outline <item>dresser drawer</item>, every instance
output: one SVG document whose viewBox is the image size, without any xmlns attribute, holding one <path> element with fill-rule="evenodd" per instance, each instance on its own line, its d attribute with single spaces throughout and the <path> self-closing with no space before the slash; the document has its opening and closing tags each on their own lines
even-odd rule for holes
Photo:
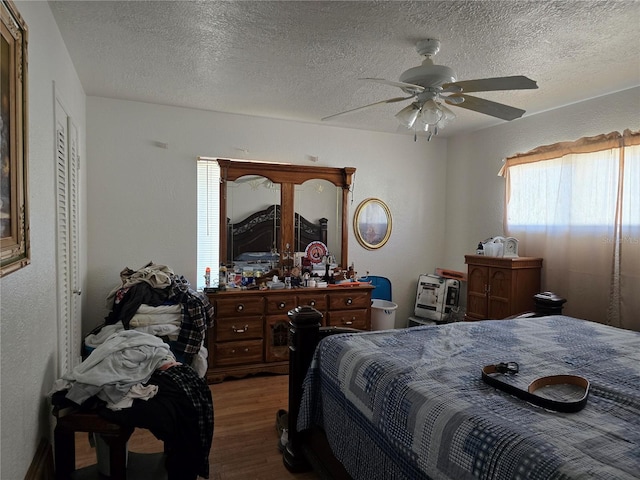
<svg viewBox="0 0 640 480">
<path fill-rule="evenodd" d="M 353 309 L 351 310 L 341 310 L 329 311 L 327 314 L 327 326 L 348 327 L 363 330 L 368 329 L 367 321 L 368 317 L 368 309 Z"/>
<path fill-rule="evenodd" d="M 329 309 L 334 310 L 352 308 L 369 308 L 371 305 L 371 300 L 369 292 L 355 291 L 347 292 L 332 293 L 330 297 L 330 302 Z"/>
<path fill-rule="evenodd" d="M 266 314 L 286 314 L 289 310 L 293 309 L 297 306 L 297 302 L 296 295 L 292 293 L 277 295 L 270 295 L 266 297 Z"/>
<path fill-rule="evenodd" d="M 240 298 L 217 298 L 215 302 L 215 310 L 216 318 L 225 317 L 230 317 L 240 315 L 262 315 L 264 308 L 264 301 L 262 296 L 248 297 Z"/>
<path fill-rule="evenodd" d="M 327 308 L 327 300 L 325 294 L 318 294 L 310 293 L 308 294 L 299 294 L 297 297 L 297 306 L 310 306 L 323 313 Z"/>
<path fill-rule="evenodd" d="M 263 338 L 263 316 L 238 316 L 229 318 L 217 318 L 214 325 L 216 337 L 216 341 L 220 342 L 250 339 L 259 339 Z"/>
<path fill-rule="evenodd" d="M 263 361 L 263 340 L 248 340 L 243 341 L 220 343 L 215 344 L 213 355 L 214 355 L 214 367 L 248 364 L 253 363 L 259 363 Z"/>
</svg>

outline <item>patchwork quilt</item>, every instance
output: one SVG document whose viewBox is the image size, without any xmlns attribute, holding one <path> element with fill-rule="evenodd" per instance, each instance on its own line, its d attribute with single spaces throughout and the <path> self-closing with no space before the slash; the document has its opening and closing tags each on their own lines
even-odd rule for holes
<svg viewBox="0 0 640 480">
<path fill-rule="evenodd" d="M 564 316 L 466 322 L 389 331 L 333 335 L 320 341 L 306 379 L 298 423 L 299 432 L 315 425 L 324 429 L 334 454 L 354 479 L 453 479 L 625 479 L 640 478 L 640 333 Z M 485 384 L 481 378 L 482 366 L 509 361 L 518 362 L 520 373 L 504 379 L 526 390 L 530 382 L 541 376 L 567 374 L 583 376 L 592 384 L 585 408 L 577 413 L 560 413 L 543 409 Z"/>
</svg>

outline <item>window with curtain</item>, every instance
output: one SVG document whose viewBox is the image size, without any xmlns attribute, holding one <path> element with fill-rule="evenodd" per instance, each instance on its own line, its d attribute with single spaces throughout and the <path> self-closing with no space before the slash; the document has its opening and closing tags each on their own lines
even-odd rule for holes
<svg viewBox="0 0 640 480">
<path fill-rule="evenodd" d="M 219 203 L 220 169 L 218 164 L 215 160 L 205 159 L 198 159 L 197 168 L 197 288 L 202 289 L 205 285 L 205 271 L 208 266 L 211 272 L 211 285 L 217 284 L 219 269 Z"/>
<path fill-rule="evenodd" d="M 538 256 L 544 258 L 543 287 L 568 299 L 563 312 L 570 315 L 619 327 L 640 331 L 640 133 L 627 130 L 622 134 L 617 132 L 543 147 L 507 159 L 501 173 L 506 179 L 506 194 L 504 226 L 506 235 L 518 238 L 522 252 L 529 256 Z"/>
</svg>

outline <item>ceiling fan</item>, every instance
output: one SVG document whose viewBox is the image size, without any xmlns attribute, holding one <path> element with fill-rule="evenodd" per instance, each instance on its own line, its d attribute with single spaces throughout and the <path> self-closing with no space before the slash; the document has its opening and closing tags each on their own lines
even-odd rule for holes
<svg viewBox="0 0 640 480">
<path fill-rule="evenodd" d="M 506 90 L 538 89 L 536 82 L 524 76 L 512 76 L 460 81 L 456 81 L 456 74 L 452 69 L 446 66 L 434 64 L 432 57 L 440 50 L 440 41 L 432 38 L 416 42 L 416 50 L 424 59 L 421 65 L 404 71 L 396 82 L 380 78 L 361 78 L 364 80 L 399 87 L 407 96 L 391 98 L 321 118 L 325 121 L 346 114 L 383 104 L 414 100 L 411 104 L 399 111 L 396 115 L 401 124 L 410 129 L 414 129 L 414 141 L 418 131 L 426 131 L 428 141 L 442 128 L 455 119 L 455 115 L 445 104 L 464 108 L 509 121 L 521 117 L 525 110 L 469 95 L 468 92 L 480 92 Z"/>
</svg>

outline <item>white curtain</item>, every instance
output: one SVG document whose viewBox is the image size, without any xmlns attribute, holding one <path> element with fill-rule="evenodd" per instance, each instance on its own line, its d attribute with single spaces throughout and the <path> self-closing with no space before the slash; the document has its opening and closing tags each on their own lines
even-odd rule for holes
<svg viewBox="0 0 640 480">
<path fill-rule="evenodd" d="M 520 254 L 543 257 L 543 287 L 567 299 L 563 313 L 619 327 L 640 331 L 640 132 L 624 131 L 543 147 L 507 159 L 501 172 L 506 178 L 505 234 L 519 239 Z"/>
</svg>

